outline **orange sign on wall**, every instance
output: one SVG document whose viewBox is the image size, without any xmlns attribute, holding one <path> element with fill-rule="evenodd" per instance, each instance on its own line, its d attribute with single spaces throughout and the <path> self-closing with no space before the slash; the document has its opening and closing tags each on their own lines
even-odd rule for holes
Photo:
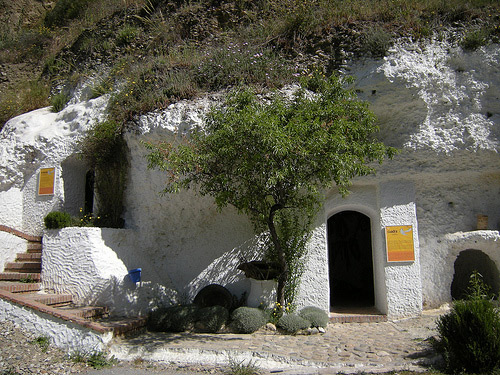
<svg viewBox="0 0 500 375">
<path fill-rule="evenodd" d="M 39 179 L 38 194 L 41 195 L 53 195 L 54 193 L 55 177 L 55 168 L 43 168 L 40 170 Z"/>
<path fill-rule="evenodd" d="M 407 262 L 415 260 L 413 236 L 413 229 L 411 225 L 404 225 L 402 226 L 390 226 L 386 227 L 386 235 L 387 257 L 387 262 Z"/>
</svg>

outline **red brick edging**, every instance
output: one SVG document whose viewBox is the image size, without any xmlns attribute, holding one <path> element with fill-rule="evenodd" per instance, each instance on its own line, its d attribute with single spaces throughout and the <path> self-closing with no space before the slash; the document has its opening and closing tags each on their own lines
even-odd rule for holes
<svg viewBox="0 0 500 375">
<path fill-rule="evenodd" d="M 17 230 L 10 227 L 4 225 L 0 225 L 0 231 L 7 232 L 31 242 L 41 242 L 43 237 L 39 236 L 35 236 L 29 235 Z"/>
</svg>

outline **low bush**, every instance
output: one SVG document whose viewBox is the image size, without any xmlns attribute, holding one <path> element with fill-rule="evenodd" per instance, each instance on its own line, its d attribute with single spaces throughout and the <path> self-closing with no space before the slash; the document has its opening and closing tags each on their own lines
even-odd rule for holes
<svg viewBox="0 0 500 375">
<path fill-rule="evenodd" d="M 70 98 L 66 94 L 61 92 L 61 93 L 54 95 L 51 99 L 51 103 L 52 109 L 51 107 L 52 112 L 59 112 L 66 107 L 67 104 Z"/>
<path fill-rule="evenodd" d="M 199 308 L 195 305 L 178 305 L 164 308 L 160 308 L 151 313 L 148 320 L 148 329 L 152 331 L 169 332 L 181 332 L 193 329 L 196 320 L 198 315 Z"/>
<path fill-rule="evenodd" d="M 240 333 L 253 333 L 266 324 L 266 319 L 264 314 L 261 309 L 256 308 L 244 307 L 240 307 L 233 311 L 231 317 L 232 325 L 235 330 Z"/>
<path fill-rule="evenodd" d="M 310 322 L 310 327 L 321 327 L 326 328 L 329 320 L 329 317 L 327 313 L 321 309 L 313 306 L 309 306 L 304 308 L 299 312 L 299 316 Z"/>
<path fill-rule="evenodd" d="M 229 318 L 229 311 L 224 307 L 216 305 L 218 306 L 211 306 L 202 308 L 197 311 L 196 316 L 196 328 L 201 331 L 206 332 L 215 333 L 221 330 L 221 328 L 225 325 Z"/>
<path fill-rule="evenodd" d="M 469 373 L 490 373 L 500 368 L 500 315 L 490 300 L 484 297 L 483 291 L 484 287 L 477 281 L 477 273 L 472 275 L 471 280 L 472 289 L 467 299 L 455 301 L 452 310 L 437 321 L 437 328 L 439 337 L 435 345 L 438 352 L 442 353 L 447 368 L 450 372 L 457 373 L 465 371 Z"/>
<path fill-rule="evenodd" d="M 71 216 L 67 213 L 58 211 L 53 211 L 46 215 L 44 219 L 44 223 L 46 228 L 49 229 L 59 229 L 73 225 L 72 224 L 72 220 Z"/>
<path fill-rule="evenodd" d="M 278 327 L 281 328 L 288 333 L 294 334 L 301 330 L 309 328 L 311 324 L 309 321 L 296 314 L 285 314 L 279 319 L 278 323 Z"/>
</svg>

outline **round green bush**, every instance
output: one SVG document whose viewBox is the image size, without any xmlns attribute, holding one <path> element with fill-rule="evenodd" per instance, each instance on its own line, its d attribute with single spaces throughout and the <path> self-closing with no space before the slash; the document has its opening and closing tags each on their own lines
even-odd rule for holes
<svg viewBox="0 0 500 375">
<path fill-rule="evenodd" d="M 277 325 L 288 333 L 294 334 L 301 330 L 309 328 L 311 324 L 309 321 L 296 314 L 287 314 L 282 316 L 279 320 Z"/>
<path fill-rule="evenodd" d="M 496 369 L 500 368 L 500 314 L 489 300 L 483 299 L 457 300 L 449 313 L 439 318 L 437 325 L 439 337 L 435 348 L 442 354 L 449 371 L 453 373 L 465 372 L 470 373 L 491 373 Z"/>
<path fill-rule="evenodd" d="M 326 328 L 329 320 L 329 317 L 327 313 L 321 309 L 317 307 L 312 306 L 308 306 L 299 311 L 299 316 L 309 321 L 312 327 L 321 327 Z"/>
<path fill-rule="evenodd" d="M 73 225 L 72 224 L 72 220 L 71 216 L 67 213 L 58 211 L 53 211 L 46 215 L 44 219 L 44 223 L 46 228 L 49 229 L 59 229 Z"/>
<path fill-rule="evenodd" d="M 222 306 L 217 305 L 215 306 L 210 306 L 199 309 L 196 314 L 196 327 L 200 330 L 204 332 L 216 333 L 221 330 L 221 329 L 227 321 L 229 317 L 229 310 Z"/>
<path fill-rule="evenodd" d="M 194 326 L 199 308 L 194 305 L 180 305 L 163 308 L 160 308 L 150 314 L 148 321 L 148 329 L 153 331 L 168 332 L 181 332 L 191 330 Z"/>
<path fill-rule="evenodd" d="M 266 319 L 262 310 L 256 308 L 244 307 L 240 307 L 233 311 L 231 317 L 232 321 L 232 325 L 235 330 L 240 333 L 253 333 L 266 324 Z"/>
</svg>

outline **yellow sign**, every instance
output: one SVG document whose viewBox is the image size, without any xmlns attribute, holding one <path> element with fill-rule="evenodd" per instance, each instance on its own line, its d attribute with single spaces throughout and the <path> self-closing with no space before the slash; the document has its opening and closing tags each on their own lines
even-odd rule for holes
<svg viewBox="0 0 500 375">
<path fill-rule="evenodd" d="M 53 195 L 54 193 L 55 177 L 55 168 L 43 168 L 40 170 L 39 179 L 38 194 L 41 195 Z"/>
<path fill-rule="evenodd" d="M 386 227 L 386 235 L 387 257 L 388 262 L 406 262 L 415 261 L 413 235 L 413 229 L 411 225 L 407 225 L 405 226 L 390 226 Z"/>
</svg>

